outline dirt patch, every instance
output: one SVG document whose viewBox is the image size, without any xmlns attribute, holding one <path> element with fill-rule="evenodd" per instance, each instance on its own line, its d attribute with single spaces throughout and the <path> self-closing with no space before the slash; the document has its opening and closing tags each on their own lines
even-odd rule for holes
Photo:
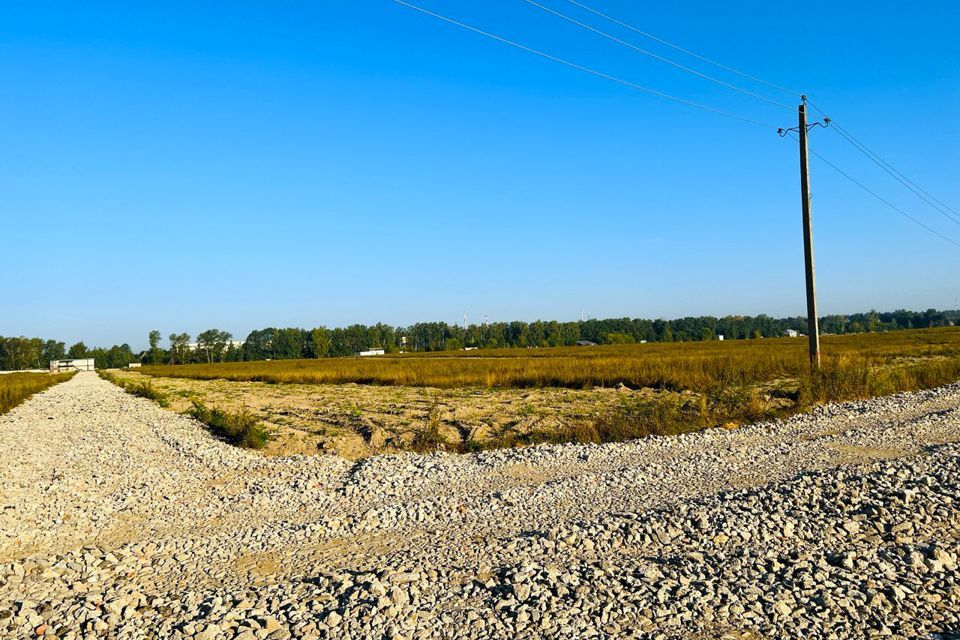
<svg viewBox="0 0 960 640">
<path fill-rule="evenodd" d="M 838 460 L 841 464 L 854 464 L 865 463 L 887 459 L 894 459 L 910 455 L 916 452 L 900 448 L 883 448 L 860 446 L 837 443 L 828 443 L 828 447 L 836 452 Z"/>
<path fill-rule="evenodd" d="M 571 475 L 560 468 L 536 466 L 521 464 L 510 464 L 501 468 L 502 478 L 512 485 L 532 485 L 541 484 L 559 479 Z"/>
<path fill-rule="evenodd" d="M 275 552 L 256 552 L 239 556 L 234 562 L 234 570 L 241 575 L 246 575 L 255 582 L 266 580 L 278 573 L 281 567 L 281 559 L 279 553 Z"/>
<path fill-rule="evenodd" d="M 134 371 L 118 371 L 117 377 L 151 382 L 152 386 L 167 396 L 172 411 L 185 412 L 192 408 L 194 400 L 230 411 L 248 410 L 264 423 L 274 437 L 261 452 L 268 456 L 334 454 L 353 459 L 407 450 L 425 432 L 433 434 L 436 448 L 450 450 L 479 449 L 514 435 L 524 436 L 536 431 L 549 431 L 569 426 L 593 424 L 597 416 L 616 407 L 624 394 L 616 389 L 598 388 L 579 390 L 556 388 L 536 389 L 447 389 L 349 384 L 335 385 L 307 385 L 149 377 Z"/>
</svg>

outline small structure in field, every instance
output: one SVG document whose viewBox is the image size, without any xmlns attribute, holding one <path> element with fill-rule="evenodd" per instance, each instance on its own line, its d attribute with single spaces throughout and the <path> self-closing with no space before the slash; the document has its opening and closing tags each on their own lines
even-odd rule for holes
<svg viewBox="0 0 960 640">
<path fill-rule="evenodd" d="M 128 363 L 127 367 L 128 369 L 141 368 L 141 363 L 139 362 L 130 362 L 132 363 Z"/>
<path fill-rule="evenodd" d="M 588 340 L 580 340 L 576 342 L 576 346 L 597 346 L 599 345 L 595 342 Z"/>
<path fill-rule="evenodd" d="M 799 332 L 796 330 L 791 329 L 787 329 L 783 332 L 782 336 L 785 337 L 795 338 L 799 336 Z"/>
<path fill-rule="evenodd" d="M 95 360 L 91 358 L 87 359 L 75 359 L 51 360 L 49 367 L 49 372 L 72 371 L 70 370 L 83 371 L 95 371 Z"/>
<path fill-rule="evenodd" d="M 724 341 L 724 336 L 723 334 L 719 334 L 718 336 L 718 340 L 720 341 Z"/>
<path fill-rule="evenodd" d="M 384 355 L 386 351 L 382 348 L 378 348 L 374 347 L 367 350 L 361 351 L 356 352 L 355 355 L 362 357 Z"/>
</svg>

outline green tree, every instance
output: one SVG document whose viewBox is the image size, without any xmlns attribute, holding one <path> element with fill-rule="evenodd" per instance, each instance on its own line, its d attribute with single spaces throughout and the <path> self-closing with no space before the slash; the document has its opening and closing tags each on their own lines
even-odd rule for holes
<svg viewBox="0 0 960 640">
<path fill-rule="evenodd" d="M 306 332 L 298 328 L 285 328 L 276 331 L 273 344 L 273 357 L 280 359 L 297 359 L 302 358 L 305 350 L 306 340 Z"/>
<path fill-rule="evenodd" d="M 661 342 L 672 342 L 674 338 L 671 324 L 668 322 L 666 322 L 661 337 Z"/>
<path fill-rule="evenodd" d="M 150 331 L 148 336 L 149 348 L 147 359 L 151 364 L 162 363 L 164 354 L 159 345 L 161 340 L 161 332 L 157 330 Z"/>
<path fill-rule="evenodd" d="M 331 340 L 329 332 L 325 327 L 319 327 L 311 330 L 310 335 L 310 340 L 312 355 L 315 359 L 325 357 L 329 354 Z"/>
<path fill-rule="evenodd" d="M 68 356 L 72 359 L 82 359 L 88 357 L 89 351 L 85 344 L 81 341 L 72 345 L 68 351 Z"/>
<path fill-rule="evenodd" d="M 183 364 L 189 362 L 189 349 L 190 335 L 187 333 L 181 333 L 179 334 L 170 334 L 168 337 L 170 344 L 170 362 L 176 364 Z"/>
<path fill-rule="evenodd" d="M 274 358 L 274 349 L 273 344 L 277 329 L 271 327 L 263 329 L 251 331 L 248 335 L 243 346 L 243 358 L 248 361 L 263 360 Z"/>
<path fill-rule="evenodd" d="M 92 357 L 95 361 L 95 366 L 99 369 L 124 368 L 131 362 L 135 361 L 137 357 L 133 354 L 130 345 L 125 343 L 121 345 L 115 345 L 108 349 L 102 348 L 94 348 L 89 352 L 88 357 Z"/>
<path fill-rule="evenodd" d="M 3 368 L 14 370 L 33 368 L 39 368 L 44 345 L 42 340 L 38 338 L 32 339 L 20 336 L 3 339 L 4 363 Z"/>
<path fill-rule="evenodd" d="M 197 335 L 197 348 L 201 355 L 206 358 L 207 362 L 222 361 L 225 352 L 228 346 L 232 341 L 232 334 L 228 332 L 215 329 L 209 329 Z"/>
<path fill-rule="evenodd" d="M 63 359 L 65 355 L 65 343 L 60 341 L 48 340 L 44 342 L 41 365 L 44 368 L 48 367 L 51 361 L 56 360 Z"/>
</svg>

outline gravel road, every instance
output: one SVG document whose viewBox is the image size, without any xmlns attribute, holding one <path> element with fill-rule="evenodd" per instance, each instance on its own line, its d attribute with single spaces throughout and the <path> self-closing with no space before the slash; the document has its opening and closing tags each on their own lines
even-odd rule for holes
<svg viewBox="0 0 960 640">
<path fill-rule="evenodd" d="M 465 455 L 383 456 L 352 463 L 331 456 L 267 458 L 219 443 L 194 421 L 127 394 L 91 373 L 80 373 L 0 418 L 0 638 L 182 638 L 240 640 L 299 638 L 911 638 L 960 637 L 960 625 L 960 386 L 826 407 L 786 421 L 611 445 L 563 445 Z"/>
</svg>

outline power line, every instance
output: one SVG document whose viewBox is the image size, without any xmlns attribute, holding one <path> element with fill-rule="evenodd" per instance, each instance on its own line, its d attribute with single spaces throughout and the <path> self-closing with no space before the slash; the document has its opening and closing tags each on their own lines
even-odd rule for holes
<svg viewBox="0 0 960 640">
<path fill-rule="evenodd" d="M 392 0 L 393 2 L 478 34 L 563 65 L 655 96 L 667 99 L 689 106 L 766 128 L 777 129 L 775 125 L 738 115 L 646 87 L 637 84 L 555 56 L 488 32 L 402 0 Z"/>
<path fill-rule="evenodd" d="M 740 87 L 708 75 L 625 41 L 553 9 L 545 6 L 533 0 L 522 0 L 525 2 L 555 16 L 633 50 L 691 74 L 710 81 L 722 86 L 768 103 L 781 108 L 792 111 L 793 107 L 767 98 L 763 96 Z"/>
<path fill-rule="evenodd" d="M 749 74 L 715 61 L 633 26 L 575 0 L 567 0 L 567 2 L 618 25 L 662 44 L 680 52 L 722 69 L 758 83 L 794 96 L 800 96 L 802 92 L 792 90 Z"/>
<path fill-rule="evenodd" d="M 841 137 L 887 173 L 929 205 L 956 224 L 960 224 L 960 213 L 925 190 L 890 164 L 834 121 L 830 118 L 830 123 Z M 826 113 L 822 109 L 813 103 L 808 101 L 812 107 L 826 117 Z"/>
<path fill-rule="evenodd" d="M 814 155 L 848 180 L 862 189 L 893 210 L 911 221 L 944 240 L 960 248 L 960 243 L 928 226 L 913 216 L 907 213 L 887 200 L 841 169 L 815 150 L 809 149 L 810 153 Z M 790 138 L 797 139 L 791 131 Z"/>
<path fill-rule="evenodd" d="M 874 163 L 929 205 L 950 220 L 956 224 L 960 224 L 960 215 L 931 195 L 897 170 L 841 127 L 833 123 L 837 133 Z"/>
</svg>

